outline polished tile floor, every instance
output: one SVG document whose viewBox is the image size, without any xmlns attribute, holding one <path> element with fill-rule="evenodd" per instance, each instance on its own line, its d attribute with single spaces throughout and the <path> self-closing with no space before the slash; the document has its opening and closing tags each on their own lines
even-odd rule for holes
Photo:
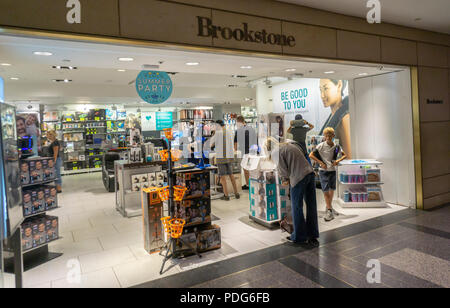
<svg viewBox="0 0 450 308">
<path fill-rule="evenodd" d="M 168 287 L 183 288 L 187 287 L 200 288 L 408 288 L 450 288 L 450 234 L 447 230 L 450 216 L 450 206 L 448 206 L 432 212 L 425 212 L 408 209 L 333 230 L 321 233 L 321 244 L 317 248 L 299 245 L 281 244 L 234 258 L 226 260 L 187 272 L 180 273 L 137 286 L 143 288 Z"/>
<path fill-rule="evenodd" d="M 106 192 L 101 181 L 101 173 L 64 176 L 63 181 L 63 193 L 59 195 L 59 204 L 61 208 L 49 213 L 60 218 L 60 234 L 63 238 L 50 245 L 50 251 L 64 253 L 61 257 L 24 273 L 24 287 L 131 287 L 164 277 L 184 272 L 276 245 L 280 245 L 286 235 L 279 230 L 269 230 L 249 220 L 247 212 L 248 206 L 248 195 L 244 193 L 240 200 L 223 201 L 214 200 L 212 204 L 213 214 L 219 219 L 213 222 L 221 227 L 223 244 L 221 249 L 203 254 L 203 258 L 191 257 L 170 262 L 163 276 L 158 275 L 162 258 L 158 255 L 148 255 L 143 248 L 141 217 L 124 218 L 115 209 L 115 194 Z M 385 209 L 342 209 L 336 206 L 341 215 L 334 221 L 326 223 L 320 218 L 319 223 L 320 231 L 325 232 L 384 215 L 404 210 L 404 207 L 392 205 Z M 70 279 L 74 262 L 79 265 L 81 272 L 81 279 L 74 282 Z M 324 214 L 324 204 L 322 194 L 318 191 L 319 216 Z M 12 277 L 7 275 L 7 285 L 12 283 Z M 301 282 L 305 279 L 297 277 Z M 317 286 L 313 282 L 309 286 Z M 421 258 L 420 254 L 414 257 Z M 281 265 L 276 264 L 275 269 Z"/>
</svg>

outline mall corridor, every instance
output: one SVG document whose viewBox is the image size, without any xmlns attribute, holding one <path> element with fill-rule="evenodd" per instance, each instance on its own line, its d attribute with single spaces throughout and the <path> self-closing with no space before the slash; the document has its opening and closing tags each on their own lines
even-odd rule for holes
<svg viewBox="0 0 450 308">
<path fill-rule="evenodd" d="M 356 224 L 321 233 L 321 246 L 317 248 L 294 246 L 286 243 L 248 254 L 157 280 L 138 286 L 159 288 L 166 287 L 225 288 L 366 288 L 392 288 L 396 287 L 407 288 L 450 288 L 450 208 L 448 205 L 430 212 L 405 210 Z M 372 269 L 367 267 L 368 260 L 378 260 L 381 264 L 380 283 L 370 284 L 367 280 L 367 273 Z"/>
</svg>

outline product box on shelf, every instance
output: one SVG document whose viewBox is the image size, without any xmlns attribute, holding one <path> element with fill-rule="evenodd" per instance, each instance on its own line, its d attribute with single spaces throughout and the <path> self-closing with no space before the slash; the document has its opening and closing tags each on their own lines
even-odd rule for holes
<svg viewBox="0 0 450 308">
<path fill-rule="evenodd" d="M 42 161 L 39 159 L 31 159 L 29 160 L 28 160 L 30 176 L 30 184 L 38 183 L 43 181 L 43 174 Z"/>
<path fill-rule="evenodd" d="M 39 211 L 36 212 L 46 211 L 45 210 L 46 205 L 45 198 L 45 193 L 44 188 L 45 187 L 41 186 L 37 188 L 36 187 L 37 195 L 37 200 L 39 204 Z"/>
<path fill-rule="evenodd" d="M 38 226 L 39 240 L 39 244 L 37 245 L 42 245 L 46 243 L 47 241 L 46 224 L 47 218 L 45 217 L 41 217 L 37 219 Z"/>
<path fill-rule="evenodd" d="M 141 189 L 142 190 L 150 187 L 148 182 L 143 182 L 145 183 L 140 183 Z"/>
<path fill-rule="evenodd" d="M 381 170 L 377 168 L 373 168 L 371 169 L 366 169 L 366 174 L 367 182 L 381 182 Z"/>
<path fill-rule="evenodd" d="M 45 181 L 54 179 L 55 177 L 54 163 L 53 159 L 49 158 L 45 158 L 42 160 L 43 170 L 43 180 Z"/>
<path fill-rule="evenodd" d="M 197 244 L 197 237 L 195 232 L 187 232 L 189 233 L 184 233 L 181 237 L 182 241 L 183 239 L 183 243 L 181 246 L 177 246 L 177 249 L 178 251 L 183 250 L 191 250 L 196 248 Z M 182 243 L 181 240 L 180 243 Z"/>
<path fill-rule="evenodd" d="M 58 207 L 57 192 L 56 186 L 50 185 L 45 185 L 44 188 L 45 208 L 46 210 L 50 210 Z"/>
<path fill-rule="evenodd" d="M 28 215 L 34 214 L 45 211 L 45 205 L 44 192 L 42 188 L 40 187 L 35 187 L 28 190 L 27 189 L 27 194 L 29 193 L 31 196 L 31 200 L 32 204 L 31 213 Z"/>
<path fill-rule="evenodd" d="M 211 225 L 205 229 L 198 232 L 197 239 L 197 248 L 200 252 L 212 250 L 221 248 L 221 230 L 219 226 L 217 225 Z"/>
<path fill-rule="evenodd" d="M 164 183 L 165 177 L 164 172 L 157 172 L 156 175 L 156 181 L 159 183 L 160 182 Z"/>
<path fill-rule="evenodd" d="M 137 192 L 141 191 L 141 183 L 137 182 L 139 183 L 134 183 L 131 185 L 131 189 L 133 192 Z"/>
<path fill-rule="evenodd" d="M 22 224 L 22 250 L 25 251 L 33 248 L 33 239 L 32 224 L 28 222 L 26 222 Z"/>
<path fill-rule="evenodd" d="M 58 217 L 54 216 L 46 216 L 46 238 L 47 242 L 49 242 L 55 240 L 59 238 L 59 221 Z"/>
<path fill-rule="evenodd" d="M 134 184 L 139 184 L 141 182 L 140 179 L 140 175 L 132 175 L 131 178 L 131 183 Z"/>
<path fill-rule="evenodd" d="M 148 178 L 148 174 L 141 174 L 140 176 L 139 174 L 140 183 L 148 183 L 149 179 Z"/>
<path fill-rule="evenodd" d="M 148 182 L 152 182 L 150 183 L 156 182 L 156 173 L 152 172 L 154 173 L 149 173 L 147 174 Z"/>
<path fill-rule="evenodd" d="M 381 188 L 379 187 L 368 187 L 367 190 L 368 198 L 368 202 L 378 202 L 382 200 L 382 195 Z"/>
<path fill-rule="evenodd" d="M 32 244 L 33 248 L 39 246 L 41 241 L 40 237 L 39 226 L 39 222 L 36 218 L 30 222 L 32 230 L 32 235 L 33 239 Z"/>
<path fill-rule="evenodd" d="M 184 219 L 186 222 L 185 226 L 191 226 L 211 222 L 211 200 L 208 198 L 202 198 L 199 199 L 184 200 L 180 202 L 175 202 L 175 217 L 178 218 Z"/>
<path fill-rule="evenodd" d="M 186 186 L 187 190 L 184 196 L 184 199 L 196 198 L 206 196 L 210 196 L 210 173 L 207 171 L 195 171 L 191 172 L 181 172 L 177 173 L 176 184 L 182 186 Z"/>
<path fill-rule="evenodd" d="M 290 187 L 289 185 L 285 186 L 281 185 L 279 187 L 279 193 L 281 197 L 289 197 L 290 193 Z"/>
<path fill-rule="evenodd" d="M 20 174 L 21 184 L 24 185 L 30 184 L 30 178 L 29 165 L 28 161 L 21 161 L 20 164 Z"/>
<path fill-rule="evenodd" d="M 23 214 L 24 216 L 28 216 L 33 214 L 33 209 L 32 192 L 29 190 L 24 190 L 23 193 Z"/>
</svg>

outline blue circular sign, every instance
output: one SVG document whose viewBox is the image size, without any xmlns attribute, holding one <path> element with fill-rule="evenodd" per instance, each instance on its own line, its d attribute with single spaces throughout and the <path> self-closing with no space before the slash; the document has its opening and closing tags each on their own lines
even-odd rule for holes
<svg viewBox="0 0 450 308">
<path fill-rule="evenodd" d="M 166 72 L 156 71 L 141 71 L 138 76 L 136 80 L 136 89 L 140 97 L 145 101 L 151 104 L 159 104 L 163 103 L 170 98 L 173 90 L 173 86 L 172 81 L 170 77 Z"/>
</svg>

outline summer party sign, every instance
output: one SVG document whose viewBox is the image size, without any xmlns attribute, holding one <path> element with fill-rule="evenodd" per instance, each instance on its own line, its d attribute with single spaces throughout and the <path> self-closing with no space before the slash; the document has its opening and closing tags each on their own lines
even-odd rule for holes
<svg viewBox="0 0 450 308">
<path fill-rule="evenodd" d="M 173 90 L 173 86 L 172 81 L 170 77 L 166 72 L 156 71 L 141 71 L 138 76 L 136 80 L 136 89 L 140 97 L 145 101 L 151 104 L 159 104 L 163 103 L 170 98 Z"/>
</svg>

